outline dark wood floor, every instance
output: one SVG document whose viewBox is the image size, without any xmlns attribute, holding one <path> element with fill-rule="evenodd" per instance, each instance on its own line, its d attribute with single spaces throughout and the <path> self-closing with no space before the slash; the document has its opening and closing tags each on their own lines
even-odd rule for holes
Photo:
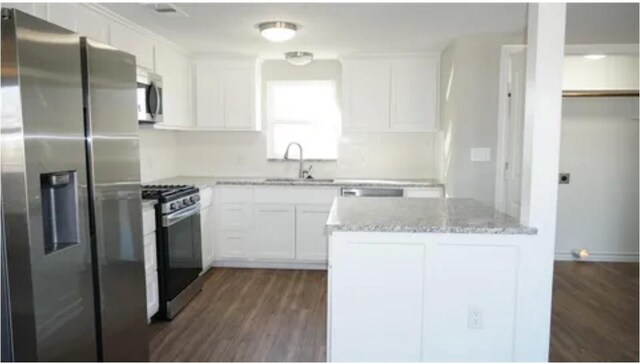
<svg viewBox="0 0 640 364">
<path fill-rule="evenodd" d="M 326 356 L 326 298 L 327 276 L 325 271 L 244 269 L 224 269 L 210 270 L 202 292 L 172 321 L 151 324 L 151 361 L 289 361 L 324 361 Z"/>
<path fill-rule="evenodd" d="M 550 361 L 628 361 L 639 362 L 639 323 L 638 279 L 639 269 L 637 263 L 574 263 L 564 262 L 555 264 L 553 298 Z"/>
<path fill-rule="evenodd" d="M 320 271 L 246 269 L 225 269 L 213 269 L 209 272 L 202 292 L 171 322 L 158 322 L 151 325 L 151 360 L 156 361 L 326 361 L 326 272 Z M 554 278 L 554 293 L 550 361 L 638 361 L 638 263 L 556 263 Z"/>
</svg>

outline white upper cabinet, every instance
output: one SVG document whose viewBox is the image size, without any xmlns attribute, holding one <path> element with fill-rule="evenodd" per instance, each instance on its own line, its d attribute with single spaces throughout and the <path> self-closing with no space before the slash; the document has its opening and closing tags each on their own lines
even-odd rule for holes
<svg viewBox="0 0 640 364">
<path fill-rule="evenodd" d="M 390 92 L 391 66 L 390 60 L 358 59 L 343 61 L 343 100 L 344 116 L 343 121 L 344 129 L 348 131 L 381 131 L 389 129 Z"/>
<path fill-rule="evenodd" d="M 109 42 L 109 21 L 103 16 L 81 4 L 75 3 L 47 3 L 48 21 L 78 33 L 83 36 L 108 44 Z"/>
<path fill-rule="evenodd" d="M 47 19 L 47 3 L 2 3 L 2 8 L 13 8 L 42 19 Z"/>
<path fill-rule="evenodd" d="M 155 50 L 155 72 L 162 76 L 163 80 L 163 99 L 164 103 L 163 108 L 164 116 L 161 125 L 174 127 L 187 128 L 192 127 L 191 88 L 191 71 L 189 59 L 184 55 L 168 46 L 160 45 L 156 45 Z"/>
<path fill-rule="evenodd" d="M 144 35 L 116 21 L 112 21 L 110 25 L 110 44 L 116 48 L 132 54 L 136 56 L 137 65 L 153 71 L 155 69 L 154 64 L 154 46 L 153 41 Z"/>
<path fill-rule="evenodd" d="M 413 55 L 407 56 L 348 59 L 343 60 L 343 100 L 344 118 L 343 125 L 345 131 L 382 132 L 425 132 L 437 130 L 438 124 L 438 76 L 439 58 L 435 55 Z"/>
<path fill-rule="evenodd" d="M 437 129 L 437 107 L 438 63 L 436 57 L 419 57 L 421 58 L 396 59 L 392 61 L 391 106 L 391 129 L 398 131 L 431 131 Z"/>
<path fill-rule="evenodd" d="M 258 78 L 254 61 L 250 60 L 198 60 L 195 64 L 194 78 L 196 103 L 196 119 L 198 128 L 221 130 L 257 130 L 256 113 L 256 92 L 258 85 Z"/>
</svg>

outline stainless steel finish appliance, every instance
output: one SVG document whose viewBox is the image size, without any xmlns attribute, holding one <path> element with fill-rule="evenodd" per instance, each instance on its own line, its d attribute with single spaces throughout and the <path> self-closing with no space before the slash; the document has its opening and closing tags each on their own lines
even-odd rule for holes
<svg viewBox="0 0 640 364">
<path fill-rule="evenodd" d="M 2 204 L 4 221 L 12 340 L 14 359 L 18 361 L 146 361 L 148 356 L 138 145 L 136 107 L 136 78 L 135 57 L 108 46 L 82 38 L 77 34 L 19 11 L 2 9 Z"/>
<path fill-rule="evenodd" d="M 142 123 L 154 123 L 163 121 L 163 92 L 162 77 L 139 66 L 137 73 L 137 92 L 138 120 Z"/>
<path fill-rule="evenodd" d="M 403 188 L 381 188 L 365 187 L 360 188 L 341 188 L 341 196 L 350 197 L 403 197 Z"/>
<path fill-rule="evenodd" d="M 157 254 L 159 289 L 159 308 L 158 317 L 165 319 L 173 319 L 195 295 L 201 291 L 202 283 L 200 276 L 202 270 L 199 190 L 195 187 L 182 185 L 174 186 L 152 185 L 154 186 L 143 186 L 143 198 L 159 202 L 155 205 L 156 213 L 156 224 Z"/>
</svg>

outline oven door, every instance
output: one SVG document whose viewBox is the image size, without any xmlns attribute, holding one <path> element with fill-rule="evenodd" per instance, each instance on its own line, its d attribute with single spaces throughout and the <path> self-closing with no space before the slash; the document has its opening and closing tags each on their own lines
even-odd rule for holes
<svg viewBox="0 0 640 364">
<path fill-rule="evenodd" d="M 163 217 L 162 223 L 165 230 L 166 242 L 165 260 L 166 294 L 166 299 L 171 300 L 176 297 L 179 293 L 198 277 L 202 270 L 201 239 L 200 216 L 200 205 L 196 204 L 186 209 Z"/>
</svg>

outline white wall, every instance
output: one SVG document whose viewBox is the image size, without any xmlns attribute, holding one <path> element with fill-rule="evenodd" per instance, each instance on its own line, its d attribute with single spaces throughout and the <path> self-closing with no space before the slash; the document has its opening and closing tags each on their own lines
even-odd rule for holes
<svg viewBox="0 0 640 364">
<path fill-rule="evenodd" d="M 497 143 L 498 98 L 500 51 L 503 44 L 523 44 L 523 35 L 478 35 L 458 38 L 444 50 L 441 59 L 441 123 L 444 133 L 444 147 L 443 173 L 448 195 L 452 197 L 467 197 L 476 199 L 492 206 L 494 202 L 495 164 L 495 151 Z M 471 148 L 491 148 L 491 162 L 472 162 L 470 156 Z"/>
<path fill-rule="evenodd" d="M 164 178 L 176 176 L 178 174 L 177 163 L 177 137 L 175 131 L 159 130 L 154 130 L 147 126 L 141 126 L 139 130 L 140 146 L 141 181 L 144 183 Z"/>
<path fill-rule="evenodd" d="M 637 260 L 639 236 L 638 191 L 639 182 L 638 171 L 639 162 L 638 153 L 638 98 L 564 98 L 561 141 L 560 172 L 572 173 L 570 183 L 559 185 L 556 254 L 558 258 L 570 258 L 570 250 L 576 248 L 586 248 L 592 251 L 592 259 L 627 260 Z"/>
</svg>

